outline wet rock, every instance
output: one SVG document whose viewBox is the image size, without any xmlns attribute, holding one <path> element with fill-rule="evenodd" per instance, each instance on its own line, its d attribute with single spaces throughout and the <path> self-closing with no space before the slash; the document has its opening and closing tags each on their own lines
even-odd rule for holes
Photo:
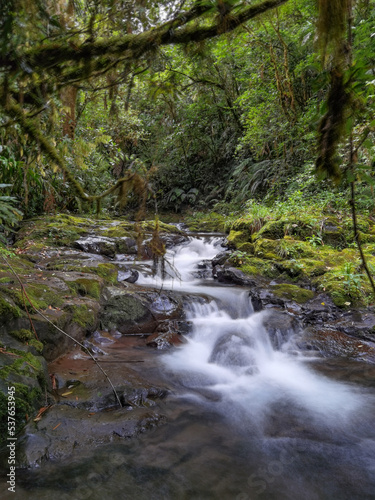
<svg viewBox="0 0 375 500">
<path fill-rule="evenodd" d="M 89 352 L 93 355 L 95 356 L 100 355 L 106 355 L 106 352 L 104 351 L 99 347 L 95 345 L 91 342 L 87 340 L 83 340 L 82 345 L 85 347 L 84 352 Z"/>
<path fill-rule="evenodd" d="M 127 439 L 134 437 L 154 427 L 165 423 L 165 417 L 156 412 L 151 411 L 147 408 L 133 408 L 133 411 L 129 411 L 129 407 L 115 409 L 110 412 L 102 411 L 90 412 L 86 410 L 64 405 L 56 405 L 45 413 L 41 421 L 36 424 L 33 422 L 28 424 L 18 442 L 16 452 L 17 466 L 24 468 L 38 467 L 48 460 L 63 460 L 74 455 L 75 450 L 79 453 L 90 450 L 94 447 L 111 443 L 120 443 Z M 56 422 L 61 424 L 56 428 Z"/>
<path fill-rule="evenodd" d="M 159 324 L 155 333 L 151 335 L 147 338 L 146 345 L 150 347 L 155 347 L 158 349 L 164 350 L 181 344 L 184 342 L 184 338 L 181 335 L 182 332 L 186 332 L 187 326 L 182 322 L 173 320 L 171 321 L 167 320 L 160 323 Z"/>
<path fill-rule="evenodd" d="M 134 283 L 138 280 L 139 276 L 139 272 L 137 270 L 133 269 L 122 268 L 118 273 L 118 281 L 120 282 L 125 281 L 129 283 Z"/>
<path fill-rule="evenodd" d="M 289 314 L 285 312 L 277 311 L 273 311 L 272 314 L 267 315 L 264 319 L 263 324 L 267 331 L 272 345 L 275 350 L 280 350 L 283 345 L 287 343 L 290 338 L 295 334 L 301 330 L 299 323 L 296 318 Z"/>
<path fill-rule="evenodd" d="M 115 240 L 115 244 L 117 253 L 124 254 L 136 255 L 138 252 L 138 248 L 136 240 L 134 238 L 126 237 L 122 237 L 120 238 L 116 238 Z"/>
<path fill-rule="evenodd" d="M 202 279 L 208 279 L 212 277 L 212 268 L 211 261 L 209 260 L 205 260 L 200 262 L 197 266 L 197 270 L 192 273 L 192 274 L 195 278 Z"/>
<path fill-rule="evenodd" d="M 104 293 L 105 301 L 100 313 L 100 320 L 102 328 L 107 330 L 116 329 L 122 333 L 147 332 L 154 329 L 156 320 L 154 319 L 150 310 L 150 304 L 146 297 L 143 297 L 133 292 L 115 287 L 107 287 Z"/>
<path fill-rule="evenodd" d="M 336 320 L 339 317 L 340 313 L 339 309 L 337 308 L 330 297 L 326 294 L 320 294 L 306 305 L 302 305 L 302 315 L 304 324 L 309 325 L 321 324 Z"/>
<path fill-rule="evenodd" d="M 230 254 L 230 252 L 226 251 L 225 252 L 221 252 L 216 255 L 212 260 L 212 267 L 214 267 L 218 265 L 223 266 L 228 258 Z"/>
<path fill-rule="evenodd" d="M 228 268 L 220 266 L 216 266 L 214 269 L 214 276 L 216 276 L 219 282 L 226 283 L 230 283 L 245 286 L 255 286 L 256 282 L 248 277 L 247 275 L 238 269 L 231 267 Z"/>
<path fill-rule="evenodd" d="M 151 310 L 156 313 L 161 314 L 170 314 L 176 311 L 180 304 L 175 300 L 172 299 L 162 292 L 161 294 L 152 294 L 153 300 L 151 304 Z"/>
<path fill-rule="evenodd" d="M 270 290 L 266 288 L 252 288 L 250 291 L 250 296 L 253 307 L 256 312 L 266 308 L 276 307 L 277 308 L 284 308 L 286 301 L 277 296 Z"/>
<path fill-rule="evenodd" d="M 92 236 L 85 238 L 81 238 L 73 243 L 73 246 L 82 250 L 89 253 L 98 254 L 110 257 L 114 257 L 116 252 L 116 244 L 114 240 L 110 238 L 102 236 Z"/>
<path fill-rule="evenodd" d="M 228 366 L 232 367 L 236 366 L 243 367 L 248 367 L 247 373 L 254 372 L 256 364 L 256 357 L 253 349 L 254 345 L 254 341 L 250 337 L 236 333 L 230 333 L 223 336 L 216 342 L 209 360 L 210 363 L 215 363 L 222 366 Z"/>
<path fill-rule="evenodd" d="M 359 360 L 365 360 L 371 363 L 375 363 L 375 349 L 373 344 L 365 341 L 356 339 L 340 331 L 324 327 L 320 328 L 308 327 L 303 331 L 298 339 L 297 344 L 300 349 L 310 351 L 317 351 L 324 357 L 336 357 Z"/>
<path fill-rule="evenodd" d="M 335 315 L 335 318 L 332 322 L 332 327 L 348 335 L 369 341 L 375 342 L 375 315 L 374 311 L 367 309 L 363 310 L 355 310 L 344 312 Z"/>
<path fill-rule="evenodd" d="M 164 399 L 167 395 L 169 391 L 159 388 L 153 387 L 151 388 L 129 388 L 123 391 L 120 395 L 120 400 L 124 406 L 139 407 L 149 407 L 156 405 L 155 399 Z"/>
<path fill-rule="evenodd" d="M 177 234 L 162 233 L 161 232 L 160 237 L 164 244 L 166 248 L 171 248 L 185 243 L 189 241 L 189 237 L 187 235 Z"/>
<path fill-rule="evenodd" d="M 25 432 L 18 443 L 17 448 L 17 457 L 18 467 L 25 468 L 32 468 L 39 467 L 50 459 L 49 447 L 51 446 L 52 438 L 41 434 L 34 433 L 30 430 Z"/>
</svg>

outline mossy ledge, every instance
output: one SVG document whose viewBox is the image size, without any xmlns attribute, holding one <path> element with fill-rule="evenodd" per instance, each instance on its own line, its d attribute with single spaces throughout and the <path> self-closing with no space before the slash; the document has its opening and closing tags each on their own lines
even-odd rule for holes
<svg viewBox="0 0 375 500">
<path fill-rule="evenodd" d="M 354 240 L 351 217 L 346 213 L 326 214 L 322 208 L 315 206 L 297 212 L 286 205 L 275 209 L 256 203 L 250 203 L 249 208 L 236 216 L 211 213 L 197 213 L 190 216 L 187 221 L 191 229 L 219 220 L 228 233 L 228 247 L 232 252 L 228 258 L 228 264 L 236 267 L 248 275 L 275 279 L 279 282 L 303 287 L 307 285 L 318 293 L 328 292 L 335 305 L 341 308 L 366 307 L 375 303 L 375 299 L 365 274 L 357 247 Z M 365 256 L 370 267 L 375 269 L 375 224 L 373 219 L 364 215 L 358 215 L 358 226 Z"/>
</svg>

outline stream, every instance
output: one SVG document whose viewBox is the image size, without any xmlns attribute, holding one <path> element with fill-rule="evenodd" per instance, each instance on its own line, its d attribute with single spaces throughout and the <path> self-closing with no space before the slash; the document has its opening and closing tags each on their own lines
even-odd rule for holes
<svg viewBox="0 0 375 500">
<path fill-rule="evenodd" d="M 362 381 L 352 380 L 352 366 L 356 361 L 322 359 L 318 353 L 303 352 L 298 346 L 298 332 L 291 331 L 282 337 L 269 334 L 265 325 L 272 311 L 253 312 L 247 288 L 217 283 L 206 270 L 211 259 L 221 251 L 222 238 L 218 235 L 190 236 L 188 242 L 168 250 L 166 267 L 153 275 L 151 262 L 141 262 L 138 284 L 158 290 L 174 290 L 188 295 L 184 308 L 190 327 L 184 343 L 167 351 L 146 349 L 140 351 L 145 361 L 134 366 L 142 375 L 168 388 L 169 394 L 158 410 L 166 416 L 167 423 L 121 443 L 93 448 L 89 454 L 73 454 L 69 461 L 47 463 L 39 469 L 17 471 L 17 493 L 3 498 L 72 500 L 113 498 L 141 500 L 225 499 L 242 500 L 263 499 L 290 500 L 375 499 L 375 389 Z"/>
</svg>

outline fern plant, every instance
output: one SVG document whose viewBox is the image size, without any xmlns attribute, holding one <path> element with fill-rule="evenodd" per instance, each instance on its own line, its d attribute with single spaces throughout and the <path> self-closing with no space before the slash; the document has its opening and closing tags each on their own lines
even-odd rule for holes
<svg viewBox="0 0 375 500">
<path fill-rule="evenodd" d="M 22 212 L 13 206 L 17 201 L 15 197 L 9 196 L 0 196 L 0 242 L 6 243 L 5 233 L 12 231 L 12 227 L 22 218 Z M 7 184 L 0 184 L 0 190 L 12 186 Z"/>
</svg>

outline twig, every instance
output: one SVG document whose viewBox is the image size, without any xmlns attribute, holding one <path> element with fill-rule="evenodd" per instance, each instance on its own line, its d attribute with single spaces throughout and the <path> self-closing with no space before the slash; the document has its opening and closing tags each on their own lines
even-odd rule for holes
<svg viewBox="0 0 375 500">
<path fill-rule="evenodd" d="M 366 260 L 362 247 L 360 240 L 360 235 L 358 231 L 357 218 L 356 212 L 355 197 L 355 182 L 353 179 L 350 184 L 351 188 L 351 197 L 350 201 L 352 216 L 353 228 L 354 234 L 354 238 L 358 248 L 362 262 L 364 268 L 372 288 L 374 295 L 375 293 L 375 285 Z M 356 163 L 357 156 L 353 146 L 353 134 L 351 134 L 350 139 L 350 162 L 349 166 L 352 174 L 354 177 L 353 168 Z"/>
<path fill-rule="evenodd" d="M 114 386 L 112 382 L 107 374 L 96 359 L 92 354 L 89 349 L 73 337 L 64 331 L 56 325 L 46 316 L 39 310 L 35 307 L 27 295 L 22 282 L 20 278 L 16 272 L 8 261 L 4 255 L 1 255 L 6 263 L 19 282 L 31 306 L 35 311 L 38 314 L 56 329 L 63 334 L 72 340 L 88 353 L 91 358 L 105 376 L 111 386 L 111 387 L 118 402 L 120 407 L 123 406 Z"/>
</svg>

